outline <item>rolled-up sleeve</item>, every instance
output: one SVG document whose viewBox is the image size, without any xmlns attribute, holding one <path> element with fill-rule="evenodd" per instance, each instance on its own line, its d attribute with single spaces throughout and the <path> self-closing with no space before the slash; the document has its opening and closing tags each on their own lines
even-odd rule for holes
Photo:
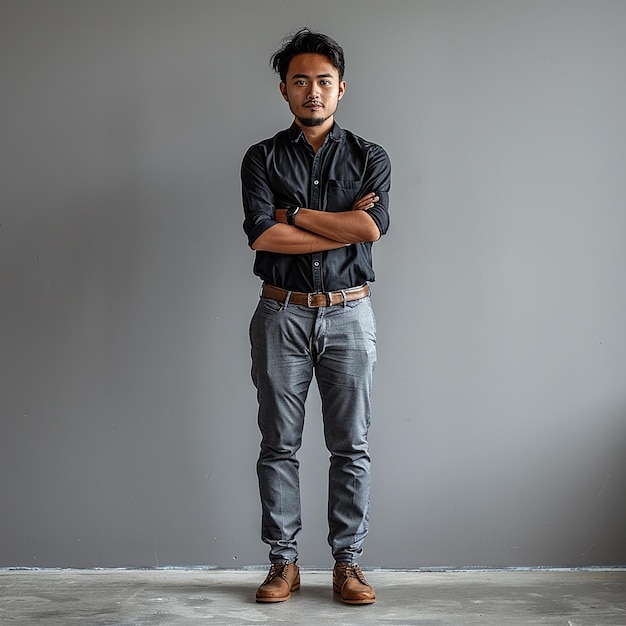
<svg viewBox="0 0 626 626">
<path fill-rule="evenodd" d="M 380 198 L 372 208 L 368 209 L 367 212 L 372 218 L 376 224 L 381 236 L 387 232 L 390 223 L 389 214 L 389 195 L 391 184 L 391 165 L 390 160 L 385 150 L 380 146 L 376 145 L 372 145 L 369 151 L 366 170 L 362 188 L 362 195 L 373 192 Z"/>
<path fill-rule="evenodd" d="M 248 239 L 248 244 L 251 248 L 253 243 L 262 233 L 275 224 L 275 204 L 274 195 L 269 185 L 263 146 L 257 144 L 248 150 L 243 158 L 241 170 L 242 197 L 244 213 L 243 229 Z"/>
</svg>

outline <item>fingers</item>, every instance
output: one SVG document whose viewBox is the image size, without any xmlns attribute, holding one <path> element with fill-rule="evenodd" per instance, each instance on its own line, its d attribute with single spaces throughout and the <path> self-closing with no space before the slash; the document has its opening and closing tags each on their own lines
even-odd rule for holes
<svg viewBox="0 0 626 626">
<path fill-rule="evenodd" d="M 379 200 L 379 197 L 373 192 L 361 198 L 354 203 L 352 210 L 367 210 L 373 207 L 375 203 Z"/>
</svg>

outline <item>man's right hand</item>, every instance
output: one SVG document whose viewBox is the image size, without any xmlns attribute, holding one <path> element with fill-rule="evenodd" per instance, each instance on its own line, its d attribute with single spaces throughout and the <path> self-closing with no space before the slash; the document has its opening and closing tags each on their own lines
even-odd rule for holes
<svg viewBox="0 0 626 626">
<path fill-rule="evenodd" d="M 374 207 L 374 203 L 378 201 L 379 197 L 373 192 L 371 192 L 363 197 L 355 201 L 355 202 L 351 208 L 352 211 L 367 210 Z"/>
</svg>

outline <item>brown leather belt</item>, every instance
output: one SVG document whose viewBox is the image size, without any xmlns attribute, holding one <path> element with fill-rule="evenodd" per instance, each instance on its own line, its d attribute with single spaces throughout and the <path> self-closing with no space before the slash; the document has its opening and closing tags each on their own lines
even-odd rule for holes
<svg viewBox="0 0 626 626">
<path fill-rule="evenodd" d="M 320 293 L 289 292 L 286 290 L 263 283 L 261 290 L 261 296 L 275 300 L 284 303 L 289 295 L 289 303 L 313 308 L 338 305 L 347 302 L 358 300 L 369 296 L 370 290 L 367 284 L 362 286 L 345 290 Z"/>
</svg>

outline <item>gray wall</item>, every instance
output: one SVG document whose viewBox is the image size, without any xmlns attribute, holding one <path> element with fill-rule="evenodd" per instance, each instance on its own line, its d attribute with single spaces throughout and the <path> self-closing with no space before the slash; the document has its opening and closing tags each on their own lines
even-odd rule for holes
<svg viewBox="0 0 626 626">
<path fill-rule="evenodd" d="M 246 330 L 259 287 L 242 229 L 238 168 L 246 147 L 291 123 L 267 59 L 285 34 L 305 24 L 333 35 L 346 48 L 348 89 L 337 117 L 343 126 L 385 145 L 393 161 L 392 229 L 375 249 L 378 278 L 373 295 L 379 323 L 379 352 L 371 442 L 374 464 L 371 535 L 362 564 L 369 567 L 607 565 L 626 564 L 626 279 L 626 121 L 626 3 L 620 0 L 481 1 L 243 0 L 4 0 L 0 4 L 0 177 L 0 417 L 0 566 L 135 566 L 202 565 L 236 567 L 266 563 L 267 549 L 260 541 L 255 466 L 258 442 Z M 300 562 L 307 566 L 330 566 L 325 519 L 326 466 L 317 398 L 312 396 L 301 458 L 304 518 Z"/>
</svg>

